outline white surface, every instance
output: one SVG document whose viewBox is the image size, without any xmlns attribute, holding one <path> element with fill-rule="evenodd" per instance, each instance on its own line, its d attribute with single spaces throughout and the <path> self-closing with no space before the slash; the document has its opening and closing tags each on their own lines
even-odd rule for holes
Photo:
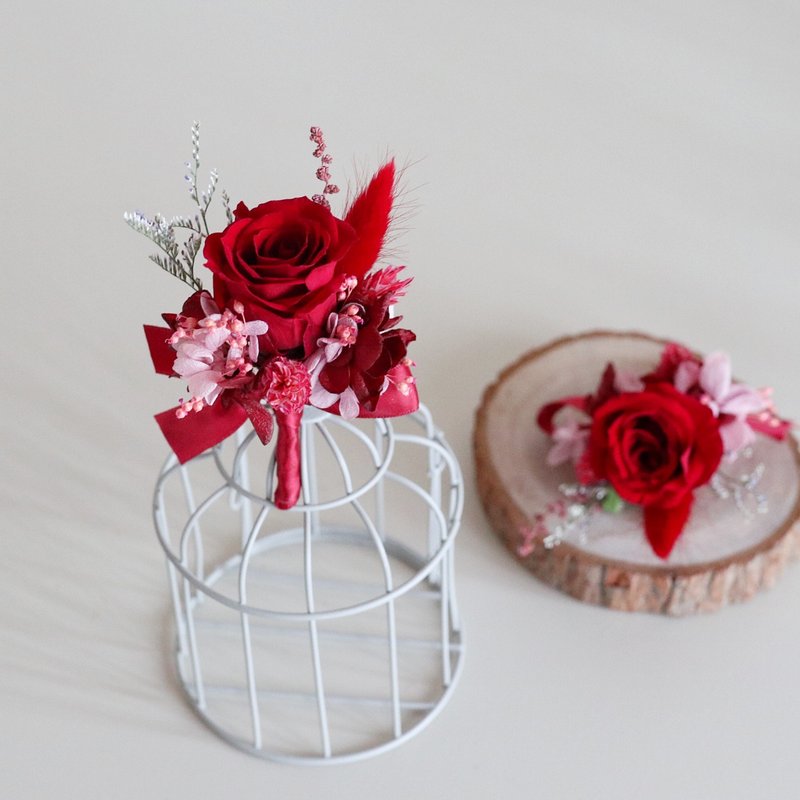
<svg viewBox="0 0 800 800">
<path fill-rule="evenodd" d="M 451 704 L 429 730 L 385 758 L 347 767 L 308 771 L 263 764 L 223 745 L 194 718 L 166 677 L 166 582 L 149 512 L 152 482 L 166 450 L 150 415 L 174 403 L 177 386 L 152 374 L 139 326 L 180 303 L 184 288 L 147 261 L 148 246 L 122 224 L 121 213 L 132 208 L 178 213 L 190 207 L 181 181 L 191 119 L 202 120 L 205 165 L 218 167 L 231 196 L 253 202 L 315 190 L 306 126 L 325 128 L 341 183 L 354 162 L 373 166 L 387 149 L 414 163 L 406 177 L 417 213 L 397 243 L 417 278 L 402 310 L 420 337 L 413 350 L 422 394 L 460 457 L 471 487 L 470 429 L 480 391 L 501 365 L 536 344 L 565 332 L 612 324 L 678 337 L 703 351 L 728 348 L 738 373 L 756 385 L 772 383 L 782 411 L 800 419 L 798 289 L 800 186 L 800 10 L 795 4 L 742 2 L 336 3 L 163 2 L 155 3 L 7 3 L 2 27 L 3 285 L 2 499 L 5 551 L 0 567 L 0 795 L 11 798 L 316 797 L 387 798 L 795 798 L 798 794 L 800 568 L 791 569 L 774 591 L 718 615 L 678 620 L 626 615 L 582 605 L 533 581 L 490 534 L 472 491 L 457 551 L 459 590 L 468 643 L 465 673 Z"/>
</svg>

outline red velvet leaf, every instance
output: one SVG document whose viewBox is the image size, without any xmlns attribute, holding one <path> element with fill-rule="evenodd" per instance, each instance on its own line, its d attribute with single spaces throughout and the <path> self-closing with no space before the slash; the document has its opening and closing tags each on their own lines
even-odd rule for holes
<svg viewBox="0 0 800 800">
<path fill-rule="evenodd" d="M 357 238 L 344 257 L 338 262 L 337 271 L 342 274 L 353 275 L 360 280 L 377 260 L 384 242 L 387 231 L 394 198 L 395 167 L 393 161 L 389 161 L 374 175 L 365 189 L 358 195 L 350 206 L 344 218 L 356 231 Z"/>
<path fill-rule="evenodd" d="M 669 508 L 650 506 L 644 506 L 644 521 L 646 535 L 655 554 L 664 560 L 669 556 L 688 519 L 693 501 L 693 494 L 688 492 L 677 505 Z"/>
<path fill-rule="evenodd" d="M 238 400 L 246 412 L 261 443 L 265 445 L 269 442 L 272 436 L 274 426 L 272 414 L 253 396 L 245 395 Z"/>
</svg>

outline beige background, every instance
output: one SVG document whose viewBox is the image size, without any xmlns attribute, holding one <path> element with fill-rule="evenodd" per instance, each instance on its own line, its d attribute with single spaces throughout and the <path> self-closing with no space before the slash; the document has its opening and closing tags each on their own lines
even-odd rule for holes
<svg viewBox="0 0 800 800">
<path fill-rule="evenodd" d="M 315 797 L 390 798 L 792 798 L 798 795 L 800 568 L 791 569 L 775 591 L 715 616 L 678 621 L 617 614 L 579 604 L 538 584 L 513 562 L 489 532 L 474 493 L 469 436 L 481 388 L 522 351 L 569 331 L 610 325 L 677 337 L 703 350 L 728 348 L 738 374 L 757 385 L 772 384 L 782 411 L 800 419 L 798 268 L 800 261 L 800 7 L 780 2 L 339 2 L 163 2 L 7 3 L 0 35 L 3 283 L 2 495 L 4 556 L 0 561 L 0 795 L 10 798 Z M 421 392 L 462 460 L 470 492 L 457 555 L 460 597 L 468 638 L 467 669 L 452 702 L 428 730 L 394 753 L 354 766 L 308 771 L 260 763 L 223 745 L 195 720 L 165 679 L 166 583 L 149 513 L 151 485 L 166 448 L 150 415 L 175 402 L 176 386 L 152 374 L 139 327 L 180 304 L 184 288 L 147 261 L 148 244 L 123 226 L 121 212 L 136 208 L 173 214 L 190 210 L 182 179 L 190 122 L 201 119 L 204 166 L 217 166 L 232 197 L 252 203 L 316 190 L 306 130 L 314 123 L 325 129 L 340 184 L 390 151 L 408 164 L 406 201 L 415 214 L 394 245 L 417 279 L 402 309 L 419 339 L 413 350 Z"/>
</svg>

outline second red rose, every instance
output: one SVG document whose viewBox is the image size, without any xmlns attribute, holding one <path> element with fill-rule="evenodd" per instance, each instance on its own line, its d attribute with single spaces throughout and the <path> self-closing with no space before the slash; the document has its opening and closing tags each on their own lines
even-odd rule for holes
<svg viewBox="0 0 800 800">
<path fill-rule="evenodd" d="M 624 500 L 644 507 L 645 531 L 654 551 L 663 558 L 668 555 L 686 523 L 691 509 L 694 489 L 708 482 L 716 470 L 724 452 L 717 422 L 709 408 L 694 398 L 679 392 L 669 384 L 657 383 L 646 387 L 644 391 L 620 394 L 601 405 L 594 414 L 589 443 L 591 465 L 598 478 L 607 480 Z"/>
</svg>

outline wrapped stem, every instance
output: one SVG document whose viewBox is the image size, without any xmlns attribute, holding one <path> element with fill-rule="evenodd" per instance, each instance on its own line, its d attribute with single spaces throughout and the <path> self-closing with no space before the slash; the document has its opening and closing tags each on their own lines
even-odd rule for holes
<svg viewBox="0 0 800 800">
<path fill-rule="evenodd" d="M 302 411 L 285 413 L 276 410 L 275 414 L 278 431 L 278 436 L 276 446 L 277 484 L 274 495 L 274 502 L 277 508 L 284 510 L 292 508 L 298 501 L 301 488 L 301 467 L 300 428 L 302 415 Z"/>
</svg>

